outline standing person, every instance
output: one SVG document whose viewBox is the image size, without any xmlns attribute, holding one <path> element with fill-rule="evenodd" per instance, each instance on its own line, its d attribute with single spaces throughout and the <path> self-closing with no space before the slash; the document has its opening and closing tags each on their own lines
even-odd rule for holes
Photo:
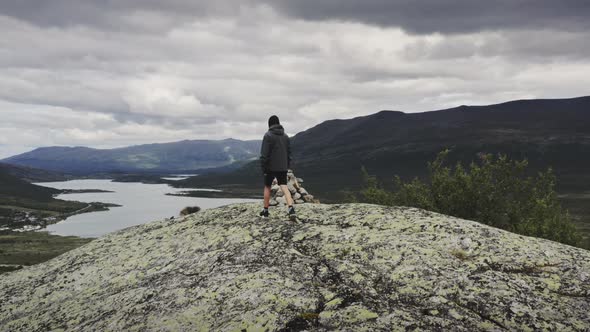
<svg viewBox="0 0 590 332">
<path fill-rule="evenodd" d="M 264 136 L 262 141 L 260 161 L 262 170 L 264 175 L 264 209 L 260 212 L 260 216 L 264 217 L 268 217 L 269 213 L 268 209 L 270 204 L 271 188 L 273 180 L 276 178 L 279 185 L 285 196 L 288 207 L 288 214 L 290 219 L 293 220 L 297 217 L 293 205 L 294 203 L 287 185 L 287 172 L 290 167 L 291 159 L 290 141 L 279 121 L 279 119 L 275 114 L 269 118 L 268 123 L 269 129 Z"/>
</svg>

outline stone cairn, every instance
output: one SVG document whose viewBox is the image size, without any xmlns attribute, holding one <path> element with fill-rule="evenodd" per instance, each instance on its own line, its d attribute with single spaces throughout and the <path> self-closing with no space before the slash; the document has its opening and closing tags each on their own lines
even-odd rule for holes
<svg viewBox="0 0 590 332">
<path fill-rule="evenodd" d="M 295 176 L 292 170 L 289 170 L 287 174 L 287 186 L 291 194 L 295 204 L 312 203 L 319 203 L 319 200 L 315 199 L 313 195 L 309 194 L 301 185 L 304 180 Z M 283 192 L 275 179 L 272 184 L 271 189 L 271 196 L 270 205 L 275 206 L 281 204 L 286 204 L 286 199 Z"/>
</svg>

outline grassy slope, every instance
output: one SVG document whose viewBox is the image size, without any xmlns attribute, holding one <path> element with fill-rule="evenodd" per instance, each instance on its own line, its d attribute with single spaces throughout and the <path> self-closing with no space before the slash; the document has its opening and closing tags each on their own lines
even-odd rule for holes
<svg viewBox="0 0 590 332">
<path fill-rule="evenodd" d="M 15 165 L 0 163 L 0 173 L 5 173 L 24 180 L 28 182 L 46 182 L 65 181 L 71 178 L 69 175 L 61 173 L 39 169 Z"/>
<path fill-rule="evenodd" d="M 28 211 L 30 210 L 51 211 L 62 213 L 67 213 L 75 211 L 85 207 L 86 203 L 66 201 L 53 198 L 54 194 L 55 195 L 61 192 L 59 190 L 35 185 L 11 175 L 4 171 L 0 170 L 0 206 L 11 206 L 17 208 L 21 208 Z"/>
<path fill-rule="evenodd" d="M 62 236 L 52 235 L 45 232 L 0 232 L 0 273 L 14 270 L 23 265 L 27 266 L 46 261 L 63 253 L 88 243 L 91 239 L 80 238 L 71 236 L 66 237 Z"/>
<path fill-rule="evenodd" d="M 55 194 L 59 194 L 59 190 L 34 185 L 28 182 L 10 174 L 6 171 L 0 169 L 0 197 L 10 197 L 47 202 L 51 200 Z"/>
</svg>

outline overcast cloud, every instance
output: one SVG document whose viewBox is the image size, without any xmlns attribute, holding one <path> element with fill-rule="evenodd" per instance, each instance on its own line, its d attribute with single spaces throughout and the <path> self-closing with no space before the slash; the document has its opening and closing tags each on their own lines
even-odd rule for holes
<svg viewBox="0 0 590 332">
<path fill-rule="evenodd" d="M 49 1 L 30 0 L 0 1 L 0 158 L 47 145 L 80 145 L 103 148 L 187 139 L 259 139 L 265 130 L 268 116 L 277 114 L 291 135 L 329 119 L 354 117 L 388 109 L 410 112 L 433 110 L 465 104 L 485 104 L 523 98 L 556 98 L 589 95 L 590 81 L 590 5 L 589 1 L 504 0 L 500 1 L 320 0 L 276 1 L 264 0 L 228 1 L 53 0 Z"/>
</svg>

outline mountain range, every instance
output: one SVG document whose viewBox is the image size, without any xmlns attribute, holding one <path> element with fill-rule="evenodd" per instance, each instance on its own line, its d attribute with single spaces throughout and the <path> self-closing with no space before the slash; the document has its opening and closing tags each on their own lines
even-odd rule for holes
<svg viewBox="0 0 590 332">
<path fill-rule="evenodd" d="M 159 173 L 193 171 L 206 168 L 213 168 L 229 165 L 236 161 L 241 161 L 258 157 L 260 141 L 243 141 L 232 139 L 226 139 L 217 141 L 207 140 L 188 140 L 170 143 L 150 144 L 111 149 L 96 149 L 85 147 L 44 147 L 2 160 L 5 163 L 67 173 L 75 175 L 89 175 L 103 173 L 148 172 Z"/>
<path fill-rule="evenodd" d="M 520 100 L 485 106 L 461 106 L 443 110 L 418 113 L 405 113 L 397 111 L 383 111 L 367 116 L 341 120 L 328 120 L 292 137 L 293 167 L 297 174 L 306 180 L 306 186 L 321 198 L 335 199 L 342 190 L 357 190 L 362 184 L 360 169 L 364 166 L 370 174 L 378 176 L 387 187 L 396 174 L 403 178 L 422 177 L 427 173 L 427 165 L 442 149 L 450 149 L 449 162 L 472 162 L 480 153 L 502 153 L 517 159 L 527 158 L 533 171 L 552 167 L 558 177 L 560 190 L 568 192 L 590 190 L 590 122 L 590 96 L 567 99 L 550 99 Z M 1 162 L 79 175 L 123 172 L 143 172 L 162 173 L 200 170 L 201 175 L 174 184 L 185 187 L 229 187 L 258 188 L 260 184 L 260 172 L 257 160 L 260 141 L 242 141 L 228 139 L 219 141 L 185 141 L 161 144 L 152 144 L 105 150 L 82 147 L 54 147 L 42 148 L 6 159 Z"/>
<path fill-rule="evenodd" d="M 342 189 L 356 190 L 362 185 L 361 166 L 365 167 L 369 173 L 378 176 L 387 186 L 396 174 L 404 178 L 421 177 L 427 173 L 427 165 L 442 149 L 450 149 L 449 162 L 454 163 L 460 161 L 468 163 L 476 159 L 479 153 L 501 153 L 517 159 L 528 159 L 533 171 L 552 167 L 558 176 L 560 188 L 567 191 L 577 191 L 590 190 L 590 121 L 590 96 L 567 99 L 551 99 L 521 100 L 486 106 L 461 106 L 443 110 L 419 113 L 406 113 L 395 111 L 382 111 L 372 115 L 343 120 L 329 120 L 292 137 L 293 167 L 297 175 L 305 178 L 307 187 L 323 199 L 336 197 Z M 209 174 L 192 178 L 178 184 L 184 186 L 243 186 L 255 188 L 260 186 L 260 172 L 257 162 L 252 162 L 234 171 L 223 174 Z"/>
<path fill-rule="evenodd" d="M 293 168 L 297 176 L 305 179 L 305 187 L 323 202 L 337 202 L 349 196 L 347 192 L 357 192 L 362 186 L 361 166 L 378 177 L 383 186 L 391 188 L 395 174 L 407 179 L 427 176 L 427 165 L 441 150 L 450 149 L 449 165 L 460 161 L 465 164 L 476 160 L 481 153 L 501 153 L 517 159 L 527 158 L 532 173 L 552 167 L 557 177 L 557 188 L 562 203 L 585 233 L 590 234 L 590 197 L 590 124 L 590 98 L 520 100 L 485 106 L 461 106 L 443 110 L 419 113 L 406 113 L 394 111 L 382 111 L 371 115 L 349 119 L 327 121 L 292 137 Z M 179 181 L 169 181 L 172 186 L 191 188 L 222 188 L 225 194 L 250 196 L 260 193 L 261 173 L 257 158 L 260 142 L 229 140 L 219 141 L 186 141 L 163 144 L 153 144 L 108 150 L 56 147 L 42 148 L 3 160 L 5 162 L 24 166 L 4 166 L 4 179 L 0 178 L 0 186 L 6 190 L 17 187 L 14 177 L 31 181 L 58 181 L 74 177 L 92 177 L 98 174 L 103 177 L 115 177 L 122 181 L 141 181 L 162 182 L 160 175 L 164 173 L 199 172 L 199 176 Z M 37 201 L 46 199 L 48 193 L 42 188 L 22 186 L 23 192 L 35 195 Z M 19 206 L 28 199 L 16 195 Z M 28 166 L 52 170 L 35 170 Z"/>
</svg>

